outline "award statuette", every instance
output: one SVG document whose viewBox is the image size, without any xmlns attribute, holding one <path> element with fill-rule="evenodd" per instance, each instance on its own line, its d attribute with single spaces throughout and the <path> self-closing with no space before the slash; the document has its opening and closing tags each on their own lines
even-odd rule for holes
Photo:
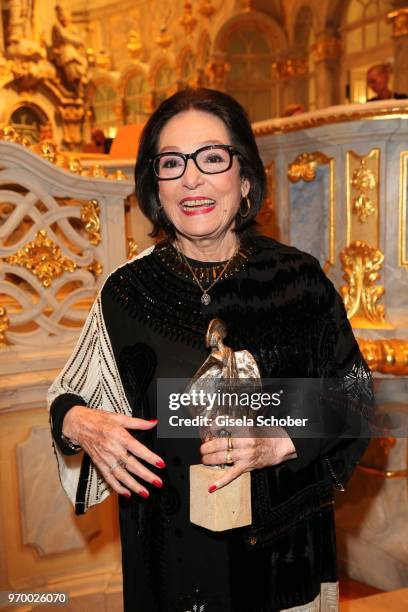
<svg viewBox="0 0 408 612">
<path fill-rule="evenodd" d="M 238 404 L 232 405 L 217 404 L 213 402 L 210 410 L 203 402 L 193 414 L 205 414 L 210 425 L 200 431 L 202 441 L 216 437 L 226 437 L 226 464 L 220 466 L 190 465 L 190 522 L 216 532 L 250 525 L 252 521 L 251 506 L 251 478 L 249 472 L 244 473 L 222 488 L 212 493 L 208 493 L 208 488 L 217 478 L 220 469 L 230 469 L 230 454 L 233 448 L 233 436 L 227 425 L 224 427 L 216 424 L 218 416 L 223 415 L 228 423 L 228 417 L 242 416 L 242 409 Z M 260 374 L 255 359 L 247 350 L 235 351 L 224 345 L 223 341 L 227 335 L 227 328 L 224 322 L 219 319 L 213 319 L 209 324 L 205 340 L 206 346 L 211 349 L 210 355 L 195 374 L 186 392 L 205 390 L 205 394 L 212 393 L 220 397 L 224 392 L 229 398 L 249 387 L 251 391 L 260 390 Z M 246 414 L 249 409 L 245 407 Z"/>
</svg>

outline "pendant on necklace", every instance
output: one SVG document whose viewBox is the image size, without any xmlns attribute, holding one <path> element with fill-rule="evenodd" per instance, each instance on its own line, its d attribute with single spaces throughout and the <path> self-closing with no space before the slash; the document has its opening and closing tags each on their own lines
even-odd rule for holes
<svg viewBox="0 0 408 612">
<path fill-rule="evenodd" d="M 204 292 L 201 297 L 201 300 L 202 304 L 207 306 L 208 305 L 211 303 L 211 298 L 209 294 L 205 292 Z"/>
</svg>

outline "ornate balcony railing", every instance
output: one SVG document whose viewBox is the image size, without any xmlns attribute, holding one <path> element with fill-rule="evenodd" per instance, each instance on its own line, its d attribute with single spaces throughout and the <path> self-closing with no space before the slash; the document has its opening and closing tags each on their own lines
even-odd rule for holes
<svg viewBox="0 0 408 612">
<path fill-rule="evenodd" d="M 104 172 L 86 172 L 88 176 L 80 175 L 78 165 L 71 160 L 64 164 L 63 156 L 38 155 L 20 143 L 0 140 L 0 344 L 3 348 L 8 345 L 39 346 L 74 342 L 103 279 L 113 269 L 126 260 L 125 199 L 133 190 L 132 182 L 121 176 L 112 177 L 122 180 L 112 180 L 103 176 Z"/>
</svg>

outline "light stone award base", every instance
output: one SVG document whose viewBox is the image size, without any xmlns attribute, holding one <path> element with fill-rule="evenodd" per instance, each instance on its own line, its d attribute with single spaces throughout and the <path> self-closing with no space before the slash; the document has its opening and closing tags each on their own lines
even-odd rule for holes
<svg viewBox="0 0 408 612">
<path fill-rule="evenodd" d="M 190 470 L 190 522 L 215 532 L 251 525 L 252 520 L 251 507 L 251 490 L 250 473 L 245 473 L 240 476 L 224 487 L 212 493 L 208 493 L 208 487 L 221 476 L 221 469 L 202 465 L 191 465 Z"/>
</svg>

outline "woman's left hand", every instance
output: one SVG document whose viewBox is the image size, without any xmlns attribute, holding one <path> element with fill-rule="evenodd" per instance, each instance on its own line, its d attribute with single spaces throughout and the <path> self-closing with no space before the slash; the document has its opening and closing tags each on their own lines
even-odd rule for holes
<svg viewBox="0 0 408 612">
<path fill-rule="evenodd" d="M 230 468 L 217 472 L 220 476 L 209 488 L 209 493 L 226 485 L 243 473 L 268 466 L 277 465 L 285 461 L 296 457 L 296 450 L 292 441 L 284 429 L 278 428 L 276 435 L 282 437 L 231 437 L 232 447 L 228 457 L 233 463 Z M 219 437 L 203 443 L 200 448 L 203 464 L 210 466 L 226 464 L 228 448 L 228 437 Z"/>
</svg>

